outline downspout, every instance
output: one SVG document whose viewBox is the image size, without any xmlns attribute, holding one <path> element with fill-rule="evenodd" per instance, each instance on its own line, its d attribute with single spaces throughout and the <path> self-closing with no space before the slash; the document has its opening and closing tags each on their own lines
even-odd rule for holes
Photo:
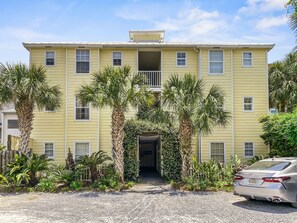
<svg viewBox="0 0 297 223">
<path fill-rule="evenodd" d="M 270 113 L 269 108 L 269 77 L 268 62 L 268 51 L 266 48 L 266 83 L 267 99 L 267 114 L 269 114 Z M 270 153 L 270 143 L 268 146 L 268 153 Z"/>
<path fill-rule="evenodd" d="M 97 138 L 98 136 L 98 143 L 97 141 L 98 145 L 98 151 L 100 151 L 100 108 L 96 108 L 98 109 L 98 118 L 97 116 L 98 120 L 98 133 Z M 98 70 L 100 70 L 100 50 L 98 47 Z"/>
<path fill-rule="evenodd" d="M 232 144 L 231 153 L 234 158 L 235 152 L 235 139 L 234 122 L 234 65 L 233 58 L 234 60 L 233 53 L 233 49 L 231 49 L 231 100 L 232 104 L 231 102 L 232 120 Z"/>
<path fill-rule="evenodd" d="M 65 72 L 66 70 L 65 81 L 65 105 L 64 122 L 64 146 L 65 158 L 66 158 L 68 153 L 67 148 L 67 144 L 68 126 L 68 49 L 66 47 L 66 65 Z"/>
<path fill-rule="evenodd" d="M 201 49 L 196 49 L 196 47 L 194 47 L 194 51 L 198 53 L 198 67 L 197 65 L 198 73 L 198 77 L 201 81 L 202 77 L 202 66 L 201 62 L 202 60 L 201 53 Z M 199 131 L 198 136 L 198 162 L 201 163 L 202 161 L 202 135 L 201 131 Z"/>
</svg>

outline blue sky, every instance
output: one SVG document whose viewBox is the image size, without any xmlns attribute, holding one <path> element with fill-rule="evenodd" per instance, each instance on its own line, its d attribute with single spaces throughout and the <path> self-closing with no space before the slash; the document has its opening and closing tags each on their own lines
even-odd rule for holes
<svg viewBox="0 0 297 223">
<path fill-rule="evenodd" d="M 92 41 L 128 41 L 128 30 L 146 30 L 165 29 L 165 41 L 200 42 L 237 42 L 276 43 L 275 47 L 269 54 L 269 63 L 282 59 L 295 45 L 295 38 L 293 33 L 289 28 L 287 24 L 286 10 L 283 4 L 288 0 L 163 0 L 47 0 L 0 0 L 1 6 L 0 21 L 0 62 L 20 62 L 28 63 L 28 51 L 22 46 L 22 42 L 68 42 L 78 41 L 83 42 Z"/>
</svg>

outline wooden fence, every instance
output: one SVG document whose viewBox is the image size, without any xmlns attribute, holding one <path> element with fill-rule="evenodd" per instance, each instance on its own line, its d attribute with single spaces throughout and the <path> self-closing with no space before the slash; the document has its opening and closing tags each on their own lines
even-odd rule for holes
<svg viewBox="0 0 297 223">
<path fill-rule="evenodd" d="M 6 165 L 11 162 L 14 161 L 15 154 L 19 153 L 19 151 L 15 150 L 2 150 L 4 151 L 0 151 L 0 173 L 1 175 L 4 171 L 5 172 Z"/>
</svg>

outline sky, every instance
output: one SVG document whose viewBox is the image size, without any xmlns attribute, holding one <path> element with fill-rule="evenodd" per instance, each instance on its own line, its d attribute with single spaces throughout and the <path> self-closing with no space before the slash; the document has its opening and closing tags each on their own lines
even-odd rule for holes
<svg viewBox="0 0 297 223">
<path fill-rule="evenodd" d="M 95 42 L 128 41 L 128 30 L 165 30 L 165 42 L 191 42 L 214 43 L 230 42 L 253 43 L 276 43 L 275 47 L 269 52 L 268 61 L 270 63 L 281 59 L 296 46 L 296 38 L 288 26 L 287 9 L 283 6 L 288 0 L 166 0 L 0 0 L 0 62 L 16 63 L 21 62 L 28 64 L 29 58 L 28 51 L 23 47 L 22 42 Z"/>
</svg>

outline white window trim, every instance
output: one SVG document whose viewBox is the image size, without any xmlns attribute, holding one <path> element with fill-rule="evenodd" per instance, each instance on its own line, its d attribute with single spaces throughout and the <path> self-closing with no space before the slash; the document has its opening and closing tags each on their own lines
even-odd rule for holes
<svg viewBox="0 0 297 223">
<path fill-rule="evenodd" d="M 56 61 L 57 63 L 56 58 L 56 51 L 52 50 L 47 50 L 45 53 L 45 59 L 44 63 L 46 67 L 55 67 L 56 65 Z M 47 52 L 53 52 L 54 54 L 54 65 L 47 65 L 46 62 L 47 57 L 46 56 Z"/>
<path fill-rule="evenodd" d="M 91 143 L 89 141 L 85 141 L 81 140 L 83 141 L 75 141 L 74 144 L 73 158 L 75 162 L 76 154 L 76 144 L 79 143 L 87 143 L 89 145 L 88 148 L 89 152 L 88 153 L 89 157 L 91 154 Z"/>
<path fill-rule="evenodd" d="M 76 119 L 76 100 L 77 96 L 74 96 L 74 120 L 78 122 L 87 122 L 91 121 L 91 103 L 89 103 L 89 119 Z"/>
<path fill-rule="evenodd" d="M 91 49 L 89 48 L 75 48 L 74 53 L 74 62 L 75 60 L 74 68 L 75 70 L 74 71 L 75 75 L 82 76 L 90 75 L 92 73 L 91 68 Z M 77 65 L 76 54 L 77 50 L 89 50 L 89 73 L 77 73 Z"/>
<path fill-rule="evenodd" d="M 176 54 L 176 67 L 187 67 L 187 60 L 188 56 L 187 58 L 187 52 L 185 51 L 177 51 Z M 185 65 L 178 65 L 178 56 L 177 58 L 178 53 L 185 53 Z"/>
<path fill-rule="evenodd" d="M 53 156 L 51 157 L 47 157 L 47 159 L 53 159 L 54 161 L 55 157 L 55 144 L 56 143 L 52 142 L 46 141 L 48 142 L 44 142 L 43 147 L 43 151 L 45 155 L 45 144 L 49 143 L 48 144 L 50 143 L 53 144 Z"/>
<path fill-rule="evenodd" d="M 223 143 L 224 147 L 224 166 L 226 163 L 226 143 L 222 141 L 213 141 L 209 142 L 209 160 L 211 160 L 211 144 L 214 143 Z"/>
<path fill-rule="evenodd" d="M 243 51 L 242 54 L 242 67 L 249 68 L 253 67 L 253 53 L 250 51 Z M 251 53 L 251 65 L 244 65 L 244 55 L 243 57 L 244 53 Z"/>
<path fill-rule="evenodd" d="M 215 76 L 220 75 L 224 75 L 225 69 L 225 54 L 223 49 L 211 49 L 209 50 L 208 51 L 208 75 L 210 76 L 214 75 Z M 221 73 L 210 73 L 210 61 L 211 63 L 210 58 L 210 52 L 212 51 L 222 51 L 223 53 L 223 72 Z M 220 61 L 212 61 L 215 62 L 222 62 Z"/>
<path fill-rule="evenodd" d="M 112 51 L 111 56 L 111 61 L 112 59 L 111 63 L 113 67 L 122 67 L 123 65 L 123 60 L 124 62 L 123 57 L 123 51 Z M 121 53 L 121 65 L 120 66 L 118 65 L 114 65 L 113 62 L 114 57 L 113 59 L 113 53 Z"/>
<path fill-rule="evenodd" d="M 243 144 L 244 154 L 244 158 L 253 158 L 255 155 L 255 143 L 250 141 L 245 142 Z M 245 143 L 252 143 L 253 145 L 253 156 L 246 156 L 245 153 L 245 148 L 246 150 L 245 146 Z"/>
<path fill-rule="evenodd" d="M 43 111 L 46 113 L 56 113 L 58 111 L 56 109 L 52 110 L 54 111 L 46 110 L 46 108 L 45 106 Z"/>
<path fill-rule="evenodd" d="M 252 96 L 243 96 L 242 99 L 242 106 L 243 112 L 254 112 L 254 103 L 255 105 L 254 101 L 254 97 Z M 244 98 L 252 98 L 253 102 L 252 100 L 252 110 L 245 110 L 244 107 L 245 102 L 244 104 Z"/>
</svg>

